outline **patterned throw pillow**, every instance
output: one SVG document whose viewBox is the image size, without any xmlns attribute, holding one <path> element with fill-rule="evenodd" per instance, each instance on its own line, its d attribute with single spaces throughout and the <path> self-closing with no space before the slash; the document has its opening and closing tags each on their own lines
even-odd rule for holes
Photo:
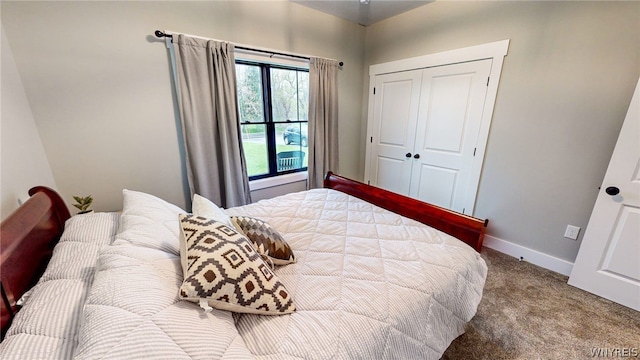
<svg viewBox="0 0 640 360">
<path fill-rule="evenodd" d="M 287 314 L 296 311 L 291 295 L 253 247 L 248 239 L 233 229 L 217 221 L 198 216 L 181 214 L 179 218 L 181 227 L 181 258 L 184 275 L 184 280 L 179 293 L 181 299 L 199 303 L 204 298 L 210 307 L 237 312 L 271 315 Z"/>
<path fill-rule="evenodd" d="M 237 230 L 241 231 L 253 244 L 256 250 L 261 254 L 268 256 L 275 265 L 285 265 L 296 262 L 295 257 L 291 248 L 281 235 L 267 223 L 259 219 L 245 216 L 231 216 L 231 221 Z"/>
</svg>

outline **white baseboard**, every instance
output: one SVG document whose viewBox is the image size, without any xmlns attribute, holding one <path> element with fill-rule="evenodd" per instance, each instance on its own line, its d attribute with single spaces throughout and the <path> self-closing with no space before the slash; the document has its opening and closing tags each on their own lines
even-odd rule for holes
<svg viewBox="0 0 640 360">
<path fill-rule="evenodd" d="M 570 275 L 572 268 L 574 264 L 568 261 L 546 254 L 540 252 L 508 241 L 491 236 L 485 235 L 483 246 L 503 253 L 533 264 L 558 273 L 566 276 Z"/>
</svg>

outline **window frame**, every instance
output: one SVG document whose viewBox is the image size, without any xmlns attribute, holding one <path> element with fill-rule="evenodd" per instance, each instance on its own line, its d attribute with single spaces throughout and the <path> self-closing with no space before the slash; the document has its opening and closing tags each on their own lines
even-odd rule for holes
<svg viewBox="0 0 640 360">
<path fill-rule="evenodd" d="M 271 85 L 271 69 L 277 69 L 290 70 L 300 72 L 309 72 L 308 66 L 306 67 L 249 59 L 243 57 L 235 59 L 235 65 L 242 65 L 255 66 L 260 69 L 260 76 L 261 80 L 264 121 L 260 122 L 243 122 L 239 118 L 239 125 L 265 125 L 268 167 L 268 173 L 257 175 L 249 176 L 249 180 L 252 181 L 274 178 L 280 176 L 304 172 L 306 177 L 308 167 L 306 166 L 296 169 L 281 171 L 277 170 L 277 137 L 276 126 L 283 124 L 289 125 L 306 123 L 308 127 L 308 120 L 297 120 L 273 121 L 273 105 Z"/>
</svg>

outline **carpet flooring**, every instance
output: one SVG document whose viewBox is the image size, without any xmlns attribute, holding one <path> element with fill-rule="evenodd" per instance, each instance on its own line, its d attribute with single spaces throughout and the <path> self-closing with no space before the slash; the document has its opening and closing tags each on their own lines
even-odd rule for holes
<svg viewBox="0 0 640 360">
<path fill-rule="evenodd" d="M 581 359 L 604 358 L 640 358 L 640 312 L 628 308 L 566 284 L 568 277 L 553 272 L 490 249 L 485 248 L 481 253 L 489 268 L 483 296 L 476 315 L 466 327 L 466 333 L 455 339 L 443 356 L 442 360 L 475 359 Z"/>
</svg>

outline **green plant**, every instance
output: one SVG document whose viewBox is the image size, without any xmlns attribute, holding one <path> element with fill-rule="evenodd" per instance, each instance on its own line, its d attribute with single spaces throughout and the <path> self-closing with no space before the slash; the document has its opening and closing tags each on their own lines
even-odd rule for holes
<svg viewBox="0 0 640 360">
<path fill-rule="evenodd" d="M 91 195 L 88 196 L 82 197 L 77 196 L 73 196 L 73 198 L 77 203 L 72 205 L 75 207 L 79 209 L 81 214 L 89 211 L 89 207 L 90 207 L 93 201 L 93 199 Z"/>
</svg>

